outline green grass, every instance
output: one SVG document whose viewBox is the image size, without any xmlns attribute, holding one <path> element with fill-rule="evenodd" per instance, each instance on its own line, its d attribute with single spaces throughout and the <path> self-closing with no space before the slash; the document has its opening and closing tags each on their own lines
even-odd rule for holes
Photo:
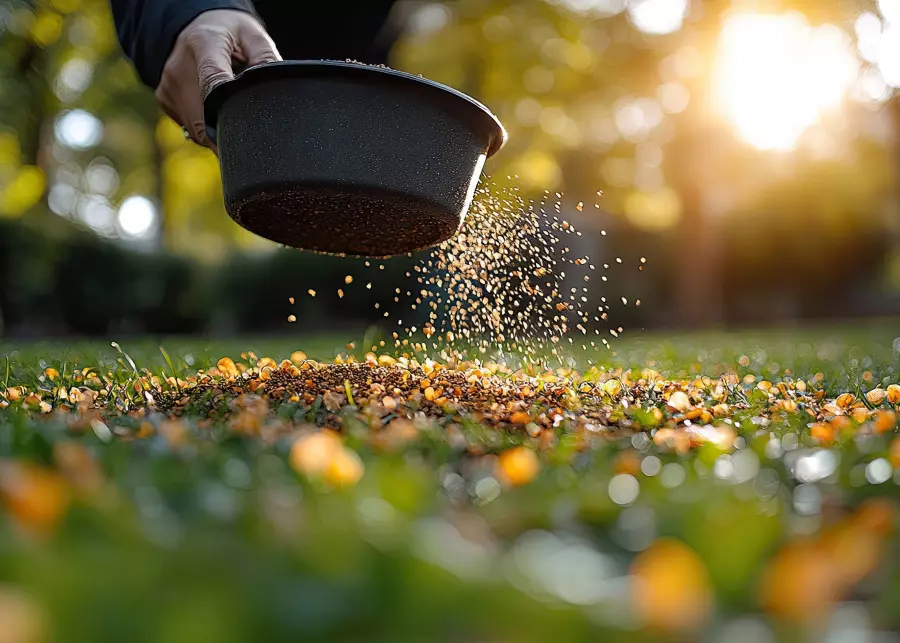
<svg viewBox="0 0 900 643">
<path fill-rule="evenodd" d="M 710 331 L 699 333 L 628 332 L 620 339 L 612 340 L 612 350 L 601 348 L 591 351 L 572 350 L 568 352 L 584 367 L 588 358 L 601 365 L 625 368 L 653 367 L 668 377 L 686 377 L 700 373 L 715 375 L 727 369 L 741 370 L 738 360 L 745 355 L 751 360 L 744 371 L 774 378 L 789 369 L 798 377 L 822 372 L 832 387 L 855 386 L 862 373 L 869 369 L 879 380 L 895 376 L 900 366 L 900 320 L 894 319 L 860 320 L 846 325 L 816 325 L 799 328 L 738 331 Z M 247 351 L 279 360 L 288 358 L 293 351 L 302 350 L 314 359 L 328 360 L 341 353 L 347 353 L 346 344 L 353 342 L 360 347 L 365 345 L 366 332 L 337 335 L 304 335 L 277 337 L 198 338 L 114 338 L 139 366 L 155 370 L 167 367 L 158 347 L 164 346 L 179 368 L 192 369 L 208 368 L 224 355 L 236 356 Z M 114 364 L 120 355 L 107 342 L 95 340 L 0 342 L 0 360 L 9 357 L 14 367 L 31 374 L 51 364 L 75 362 L 85 365 Z M 384 337 L 371 332 L 369 336 Z"/>
<path fill-rule="evenodd" d="M 899 629 L 900 574 L 893 554 L 900 546 L 892 519 L 898 477 L 892 474 L 894 432 L 873 433 L 874 418 L 840 427 L 833 445 L 818 444 L 802 407 L 897 383 L 900 325 L 890 320 L 840 327 L 691 334 L 627 334 L 607 352 L 571 355 L 584 366 L 589 357 L 603 367 L 592 376 L 606 381 L 605 369 L 651 367 L 671 382 L 733 373 L 744 379 L 727 397 L 738 446 L 707 443 L 683 453 L 654 442 L 654 432 L 634 432 L 655 404 L 681 432 L 684 425 L 655 393 L 625 404 L 622 398 L 608 400 L 612 430 L 588 436 L 572 416 L 535 439 L 520 428 L 484 425 L 457 415 L 420 421 L 416 438 L 389 450 L 379 449 L 361 412 L 341 412 L 345 446 L 359 456 L 365 473 L 347 489 L 295 470 L 289 454 L 298 435 L 326 414 L 320 399 L 313 404 L 273 400 L 257 431 L 242 431 L 234 418 L 248 418 L 234 402 L 174 425 L 158 414 L 27 411 L 19 401 L 0 412 L 0 614 L 43 629 L 46 640 L 71 642 L 140 641 L 573 641 L 746 640 L 746 615 L 757 618 L 778 641 L 822 640 L 826 631 L 840 633 L 830 614 L 860 601 L 872 630 Z M 280 361 L 297 349 L 323 361 L 371 338 L 355 337 L 117 339 L 139 370 L 183 376 L 249 350 Z M 79 341 L 0 344 L 0 391 L 22 384 L 51 398 L 54 383 L 41 373 L 53 366 L 65 381 L 76 365 L 114 372 L 116 382 L 135 384 L 131 365 L 107 342 Z M 540 472 L 519 488 L 500 484 L 493 455 L 521 446 L 539 452 Z M 814 381 L 820 372 L 822 384 L 800 396 L 801 409 L 782 413 L 757 386 L 757 381 Z M 697 627 L 678 633 L 672 613 Z M 653 582 L 638 600 L 636 576 Z M 132 440 L 144 424 L 154 429 L 151 438 Z M 809 468 L 825 467 L 828 474 L 818 481 Z M 653 564 L 632 566 L 640 555 Z M 636 492 L 633 502 L 614 502 Z"/>
</svg>

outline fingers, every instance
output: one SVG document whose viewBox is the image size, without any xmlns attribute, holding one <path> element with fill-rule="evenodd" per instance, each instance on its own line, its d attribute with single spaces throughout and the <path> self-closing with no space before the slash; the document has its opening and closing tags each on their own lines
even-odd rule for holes
<svg viewBox="0 0 900 643">
<path fill-rule="evenodd" d="M 216 152 L 216 147 L 206 134 L 204 119 L 203 103 L 200 96 L 197 66 L 189 56 L 180 56 L 170 60 L 163 78 L 156 92 L 157 100 L 165 113 L 185 128 L 191 140 Z M 179 79 L 173 83 L 172 79 Z"/>
<path fill-rule="evenodd" d="M 240 31 L 238 44 L 243 58 L 249 66 L 270 62 L 278 61 L 282 59 L 272 39 L 258 23 L 254 26 L 248 25 Z"/>
<path fill-rule="evenodd" d="M 235 10 L 211 10 L 201 14 L 182 31 L 166 63 L 156 94 L 158 101 L 165 112 L 186 129 L 192 140 L 215 151 L 216 147 L 206 134 L 203 101 L 214 88 L 233 79 L 233 61 L 240 61 L 252 66 L 281 59 L 274 43 L 258 20 L 246 12 Z"/>
<path fill-rule="evenodd" d="M 182 99 L 184 108 L 184 113 L 185 121 L 184 125 L 193 141 L 203 146 L 208 148 L 217 154 L 217 149 L 215 145 L 207 136 L 205 124 L 203 104 L 195 90 L 193 93 L 183 95 Z"/>
<path fill-rule="evenodd" d="M 220 34 L 216 40 L 206 42 L 204 47 L 196 50 L 197 64 L 197 74 L 199 79 L 200 95 L 204 99 L 214 87 L 229 81 L 233 78 L 232 63 L 232 58 L 235 48 L 231 38 L 226 34 Z"/>
</svg>

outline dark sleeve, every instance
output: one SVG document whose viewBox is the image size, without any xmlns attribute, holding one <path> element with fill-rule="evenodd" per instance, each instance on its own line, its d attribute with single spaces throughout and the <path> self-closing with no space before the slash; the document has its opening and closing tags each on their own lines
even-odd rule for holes
<svg viewBox="0 0 900 643">
<path fill-rule="evenodd" d="M 118 39 L 126 55 L 133 63 L 142 81 L 154 89 L 159 83 L 164 65 L 179 33 L 198 15 L 206 11 L 216 9 L 236 9 L 256 14 L 251 0 L 110 0 Z"/>
</svg>

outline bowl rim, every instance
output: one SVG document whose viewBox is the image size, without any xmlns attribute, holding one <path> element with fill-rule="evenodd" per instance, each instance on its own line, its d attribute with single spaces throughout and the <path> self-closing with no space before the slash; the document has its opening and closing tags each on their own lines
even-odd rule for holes
<svg viewBox="0 0 900 643">
<path fill-rule="evenodd" d="M 241 89 L 274 79 L 330 76 L 339 78 L 366 75 L 373 77 L 377 74 L 392 81 L 412 81 L 424 87 L 439 91 L 446 97 L 451 97 L 458 105 L 460 99 L 476 109 L 489 135 L 486 155 L 490 157 L 502 148 L 507 141 L 508 135 L 500 120 L 483 104 L 459 90 L 426 78 L 387 67 L 349 61 L 315 60 L 286 60 L 264 63 L 246 68 L 229 81 L 216 85 L 204 99 L 205 120 L 208 130 L 215 131 L 219 111 L 228 98 Z"/>
</svg>

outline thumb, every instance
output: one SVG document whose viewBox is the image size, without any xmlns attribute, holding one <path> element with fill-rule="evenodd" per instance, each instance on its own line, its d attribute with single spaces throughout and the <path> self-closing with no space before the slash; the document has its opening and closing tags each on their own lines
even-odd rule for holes
<svg viewBox="0 0 900 643">
<path fill-rule="evenodd" d="M 268 62 L 279 61 L 282 59 L 274 43 L 270 37 L 261 26 L 254 25 L 254 28 L 245 28 L 240 31 L 239 36 L 239 46 L 249 66 L 255 65 Z"/>
<path fill-rule="evenodd" d="M 203 100 L 217 86 L 233 79 L 232 60 L 233 49 L 228 40 L 224 39 L 213 43 L 197 52 L 197 66 L 201 96 Z"/>
</svg>

